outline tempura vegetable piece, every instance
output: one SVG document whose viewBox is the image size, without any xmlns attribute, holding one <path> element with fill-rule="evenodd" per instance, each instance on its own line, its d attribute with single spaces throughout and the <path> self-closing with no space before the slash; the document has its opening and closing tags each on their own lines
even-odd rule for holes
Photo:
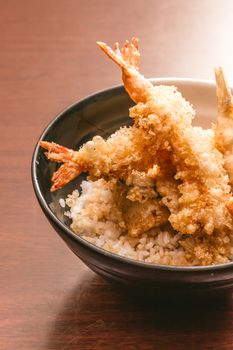
<svg viewBox="0 0 233 350">
<path fill-rule="evenodd" d="M 187 261 L 194 265 L 210 265 L 214 263 L 227 263 L 231 260 L 232 252 L 232 244 L 230 244 L 231 237 L 229 233 L 224 235 L 216 232 L 209 236 L 205 235 L 204 237 L 201 233 L 196 235 L 190 235 L 180 240 L 180 245 L 185 249 L 186 257 Z"/>
<path fill-rule="evenodd" d="M 167 222 L 169 216 L 169 212 L 165 206 L 158 197 L 157 193 L 153 187 L 145 187 L 133 186 L 129 187 L 124 184 L 118 183 L 116 187 L 115 196 L 115 200 L 121 213 L 127 229 L 128 234 L 133 237 L 137 237 L 141 234 L 155 227 L 159 227 Z"/>
<path fill-rule="evenodd" d="M 74 224 L 72 226 L 75 232 L 80 233 L 87 230 L 91 221 L 106 223 L 111 221 L 118 226 L 121 231 L 127 231 L 127 234 L 132 237 L 137 237 L 146 231 L 154 227 L 158 227 L 167 222 L 168 216 L 169 214 L 166 208 L 157 197 L 158 197 L 157 193 L 152 189 L 135 187 L 130 187 L 113 179 L 107 181 L 103 179 L 100 179 L 94 182 L 95 183 L 94 187 L 96 191 L 99 187 L 102 189 L 101 195 L 98 191 L 98 198 L 99 204 L 97 207 L 93 201 L 93 194 L 90 190 L 92 181 L 84 181 L 81 186 L 84 193 L 82 194 L 85 199 L 80 201 L 78 206 L 72 210 L 74 210 L 78 218 L 78 225 Z M 67 204 L 72 207 L 72 197 L 74 197 L 74 192 L 71 196 L 68 196 Z M 79 196 L 78 191 L 75 196 L 77 199 Z M 137 192 L 142 192 L 141 194 Z"/>
</svg>

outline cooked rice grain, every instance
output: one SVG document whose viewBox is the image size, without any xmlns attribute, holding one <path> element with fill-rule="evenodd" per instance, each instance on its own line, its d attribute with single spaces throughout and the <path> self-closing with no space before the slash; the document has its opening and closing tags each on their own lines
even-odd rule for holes
<svg viewBox="0 0 233 350">
<path fill-rule="evenodd" d="M 126 257 L 150 263 L 169 265 L 206 265 L 210 260 L 210 264 L 228 262 L 233 256 L 232 237 L 227 236 L 223 237 L 221 242 L 224 246 L 214 255 L 204 250 L 208 248 L 211 252 L 212 241 L 205 243 L 211 247 L 202 246 L 197 240 L 190 240 L 175 231 L 169 225 L 165 228 L 154 228 L 144 233 L 139 237 L 136 238 L 128 236 L 123 222 L 121 213 L 118 208 L 113 193 L 115 181 L 106 181 L 102 179 L 95 181 L 83 181 L 81 185 L 82 191 L 80 195 L 76 189 L 66 200 L 66 204 L 71 208 L 66 213 L 72 221 L 71 227 L 74 232 L 95 245 L 106 250 L 120 255 Z M 203 249 L 203 259 L 201 255 Z M 60 202 L 63 207 L 63 202 Z M 208 258 L 211 254 L 211 259 Z"/>
</svg>

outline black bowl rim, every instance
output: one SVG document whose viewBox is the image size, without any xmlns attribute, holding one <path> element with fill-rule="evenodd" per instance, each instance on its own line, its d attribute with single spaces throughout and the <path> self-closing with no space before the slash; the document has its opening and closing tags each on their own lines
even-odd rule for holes
<svg viewBox="0 0 233 350">
<path fill-rule="evenodd" d="M 129 258 L 110 252 L 91 243 L 76 234 L 58 219 L 47 204 L 40 190 L 40 187 L 36 175 L 36 166 L 39 147 L 39 143 L 53 126 L 61 119 L 65 118 L 66 114 L 74 109 L 76 109 L 77 105 L 86 104 L 94 98 L 102 97 L 111 93 L 118 94 L 124 92 L 124 84 L 115 85 L 105 89 L 97 91 L 75 102 L 64 109 L 53 118 L 45 128 L 37 141 L 33 154 L 31 164 L 31 177 L 34 190 L 38 201 L 46 213 L 53 222 L 56 225 L 72 239 L 89 249 L 93 250 L 97 253 L 108 257 L 117 261 L 138 267 L 142 267 L 157 270 L 161 270 L 181 272 L 204 272 L 204 271 L 213 273 L 214 271 L 229 269 L 233 267 L 233 262 L 225 263 L 216 265 L 194 266 L 178 266 L 149 263 Z M 188 78 L 173 77 L 163 78 L 165 77 L 151 78 L 150 81 L 155 84 L 157 83 L 162 84 L 174 84 L 178 83 L 199 85 L 200 84 L 207 85 L 213 87 L 215 86 L 214 82 L 209 80 Z"/>
</svg>

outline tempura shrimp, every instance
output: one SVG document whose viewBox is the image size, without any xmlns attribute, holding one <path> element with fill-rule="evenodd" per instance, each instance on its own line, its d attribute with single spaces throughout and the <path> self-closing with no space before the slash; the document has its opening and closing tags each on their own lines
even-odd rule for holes
<svg viewBox="0 0 233 350">
<path fill-rule="evenodd" d="M 154 218 L 161 210 L 162 218 L 158 223 L 164 223 L 164 218 L 168 219 L 175 230 L 183 234 L 211 234 L 216 232 L 225 233 L 233 228 L 232 216 L 233 212 L 233 200 L 227 172 L 224 168 L 224 161 L 223 156 L 216 147 L 215 138 L 213 130 L 204 130 L 199 127 L 192 127 L 192 121 L 195 115 L 193 108 L 182 96 L 174 86 L 153 86 L 151 82 L 143 77 L 138 70 L 140 53 L 138 47 L 138 40 L 134 37 L 131 42 L 126 41 L 121 51 L 117 42 L 113 50 L 104 43 L 98 42 L 99 47 L 114 61 L 121 67 L 123 80 L 126 91 L 136 104 L 130 111 L 130 116 L 134 122 L 134 126 L 127 128 L 122 128 L 105 140 L 98 135 L 81 147 L 79 151 L 73 151 L 49 142 L 41 142 L 41 146 L 48 150 L 47 157 L 51 160 L 64 163 L 53 176 L 53 190 L 57 189 L 81 173 L 87 171 L 92 179 L 97 179 L 101 177 L 108 180 L 114 179 L 122 181 L 127 187 L 125 198 L 132 202 L 143 203 L 149 207 L 148 218 L 153 217 L 147 230 L 158 222 Z M 141 209 L 140 205 L 130 205 L 133 215 L 129 214 L 126 221 L 139 215 Z M 153 199 L 154 206 L 150 206 L 151 197 L 147 194 L 143 197 L 144 188 L 150 188 L 155 195 Z M 141 228 L 133 226 L 132 232 L 140 233 L 143 229 L 143 218 Z M 164 210 L 165 205 L 169 210 Z"/>
<path fill-rule="evenodd" d="M 133 236 L 137 236 L 145 231 L 158 226 L 167 222 L 169 214 L 167 208 L 161 201 L 154 187 L 154 181 L 159 172 L 159 168 L 154 164 L 153 159 L 149 154 L 145 158 L 144 149 L 150 144 L 140 143 L 142 131 L 134 127 L 125 128 L 124 127 L 117 131 L 106 140 L 97 136 L 82 146 L 79 151 L 74 151 L 65 147 L 51 142 L 43 141 L 39 144 L 49 151 L 45 153 L 49 160 L 63 163 L 53 175 L 52 179 L 53 183 L 51 190 L 53 192 L 60 188 L 83 172 L 88 172 L 90 178 L 94 179 L 103 178 L 110 180 L 114 179 L 122 181 L 122 184 L 119 183 L 117 189 L 118 197 L 117 201 L 123 217 L 129 235 Z"/>
<path fill-rule="evenodd" d="M 222 69 L 218 67 L 215 71 L 216 82 L 218 105 L 218 112 L 216 124 L 214 128 L 215 134 L 215 138 L 216 146 L 223 155 L 224 159 L 224 166 L 229 176 L 231 185 L 233 186 L 233 97 L 230 89 L 227 83 Z"/>
<path fill-rule="evenodd" d="M 55 172 L 52 178 L 53 184 L 51 191 L 55 191 L 63 186 L 81 173 L 87 171 L 92 178 L 115 178 L 123 181 L 128 185 L 151 186 L 155 185 L 153 179 L 157 176 L 159 169 L 156 165 L 150 153 L 146 156 L 144 149 L 150 146 L 148 142 L 147 144 L 141 142 L 142 136 L 142 131 L 134 127 L 123 127 L 110 136 L 106 141 L 100 136 L 96 136 L 90 141 L 86 143 L 77 151 L 72 150 L 53 142 L 41 141 L 40 145 L 49 151 L 45 153 L 49 160 L 64 164 Z"/>
<path fill-rule="evenodd" d="M 130 115 L 134 120 L 137 127 L 145 131 L 149 136 L 154 138 L 156 145 L 157 151 L 166 150 L 170 155 L 170 161 L 175 170 L 175 179 L 179 181 L 178 188 L 180 195 L 175 199 L 179 202 L 169 207 L 171 214 L 169 219 L 174 229 L 184 234 L 192 234 L 196 232 L 211 234 L 216 230 L 223 231 L 232 228 L 232 217 L 231 213 L 232 197 L 230 191 L 229 178 L 223 167 L 223 158 L 221 154 L 214 146 L 214 136 L 212 131 L 206 131 L 200 128 L 193 128 L 191 123 L 194 116 L 194 112 L 191 106 L 174 87 L 160 86 L 154 86 L 138 72 L 138 43 L 136 39 L 132 39 L 131 43 L 127 42 L 121 52 L 117 43 L 114 50 L 103 43 L 97 43 L 103 51 L 122 68 L 124 85 L 127 91 L 137 105 L 130 110 Z M 162 164 L 158 163 L 163 174 Z M 160 192 L 158 185 L 156 190 Z"/>
</svg>

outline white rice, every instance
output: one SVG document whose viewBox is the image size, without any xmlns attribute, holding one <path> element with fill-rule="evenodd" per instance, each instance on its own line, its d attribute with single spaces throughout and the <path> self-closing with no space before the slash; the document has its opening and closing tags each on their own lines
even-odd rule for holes
<svg viewBox="0 0 233 350">
<path fill-rule="evenodd" d="M 93 244 L 108 251 L 118 254 L 122 256 L 150 263 L 168 265 L 206 265 L 207 263 L 199 259 L 198 255 L 201 248 L 195 241 L 188 243 L 190 249 L 184 248 L 182 244 L 185 240 L 184 235 L 178 233 L 169 225 L 165 228 L 154 228 L 146 232 L 135 238 L 128 235 L 125 226 L 121 213 L 116 203 L 113 190 L 114 186 L 113 182 L 102 179 L 95 181 L 83 181 L 81 185 L 81 194 L 77 189 L 65 199 L 60 199 L 59 203 L 64 208 L 66 204 L 70 209 L 64 213 L 72 220 L 71 228 L 74 232 Z M 231 261 L 233 260 L 233 235 L 222 237 L 222 241 L 228 249 L 223 251 L 220 247 L 216 256 L 210 263 L 219 264 Z M 208 249 L 211 248 L 211 236 L 209 241 L 207 241 Z"/>
<path fill-rule="evenodd" d="M 95 181 L 83 181 L 81 185 L 82 191 L 81 196 L 76 189 L 66 200 L 66 204 L 71 208 L 66 213 L 72 221 L 71 227 L 73 231 L 88 241 L 108 251 L 130 258 L 145 262 L 169 265 L 187 265 L 184 249 L 179 244 L 181 235 L 172 230 L 163 230 L 154 228 L 137 238 L 133 238 L 127 235 L 120 217 L 109 183 L 102 179 Z M 63 200 L 59 202 L 63 206 Z"/>
</svg>

